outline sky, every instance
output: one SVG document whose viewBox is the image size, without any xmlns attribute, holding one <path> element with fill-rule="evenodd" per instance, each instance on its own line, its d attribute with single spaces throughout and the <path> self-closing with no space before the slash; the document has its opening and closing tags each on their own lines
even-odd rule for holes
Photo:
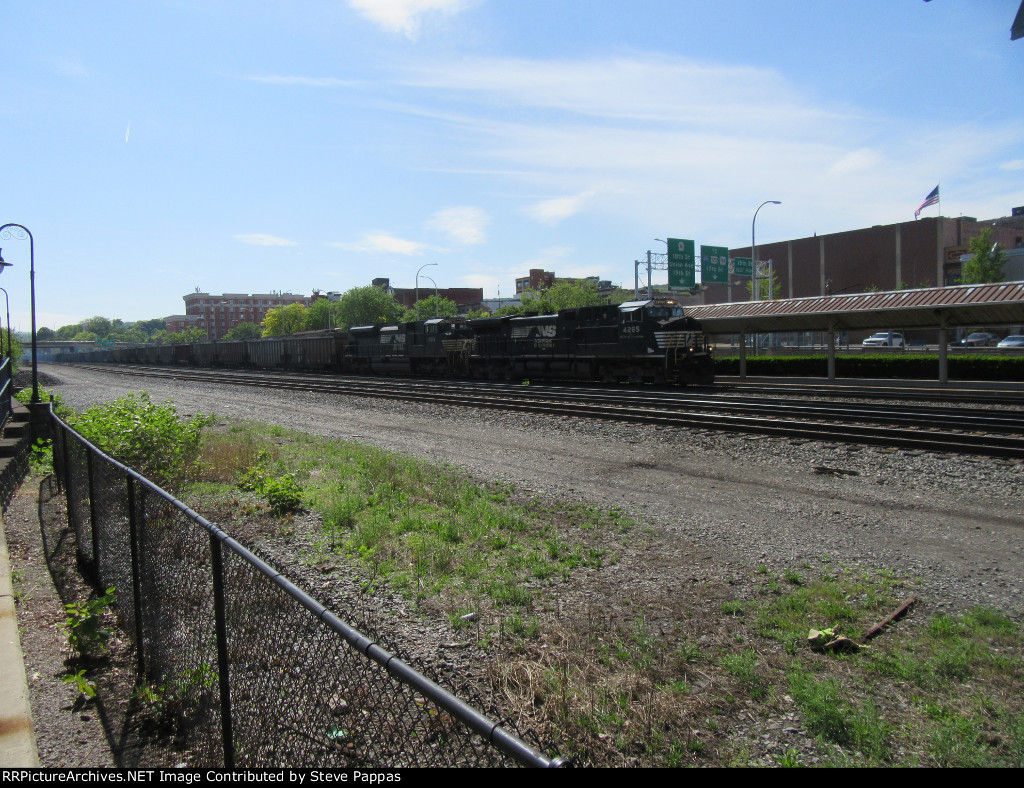
<svg viewBox="0 0 1024 788">
<path fill-rule="evenodd" d="M 635 262 L 670 236 L 730 248 L 749 246 L 754 212 L 769 199 L 755 220 L 758 244 L 908 220 L 936 184 L 942 201 L 921 214 L 997 218 L 1024 204 L 1024 40 L 1009 40 L 1019 0 L 715 0 L 292 0 L 59 1 L 5 3 L 0 54 L 0 224 L 21 223 L 34 237 L 38 326 L 60 327 L 96 315 L 132 321 L 183 313 L 184 294 L 343 291 L 386 276 L 395 287 L 423 287 L 481 287 L 486 298 L 514 295 L 514 280 L 539 267 L 567 277 L 592 275 L 632 288 Z M 12 329 L 29 331 L 29 239 L 0 234 Z"/>
</svg>

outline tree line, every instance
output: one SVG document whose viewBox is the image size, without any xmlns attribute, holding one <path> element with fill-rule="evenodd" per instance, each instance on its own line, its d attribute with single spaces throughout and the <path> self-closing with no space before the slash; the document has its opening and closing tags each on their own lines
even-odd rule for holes
<svg viewBox="0 0 1024 788">
<path fill-rule="evenodd" d="M 318 297 L 310 306 L 294 304 L 269 309 L 262 323 L 242 322 L 224 334 L 223 340 L 240 340 L 292 334 L 303 331 L 350 328 L 356 326 L 458 316 L 458 306 L 453 300 L 433 295 L 420 299 L 412 308 L 406 308 L 396 300 L 392 293 L 374 286 L 362 286 L 346 291 L 336 301 Z M 195 326 L 179 332 L 167 331 L 164 319 L 159 318 L 131 323 L 118 319 L 95 316 L 74 324 L 64 325 L 57 329 L 42 327 L 37 330 L 37 340 L 92 342 L 107 340 L 122 343 L 178 344 L 206 341 L 208 332 Z M 546 290 L 523 292 L 520 304 L 504 306 L 494 314 L 501 315 L 532 313 L 548 314 L 566 308 L 608 303 L 608 299 L 600 295 L 594 281 L 559 282 Z M 474 310 L 464 316 L 471 318 L 491 315 L 487 310 Z"/>
<path fill-rule="evenodd" d="M 452 300 L 433 295 L 421 299 L 412 307 L 406 308 L 396 301 L 393 294 L 375 286 L 351 288 L 336 300 L 317 299 L 309 308 L 299 303 L 270 309 L 262 324 L 262 337 L 293 334 L 300 331 L 321 330 L 334 328 L 347 329 L 357 326 L 450 317 L 459 315 L 457 304 Z M 521 295 L 519 304 L 504 306 L 494 313 L 499 316 L 531 313 L 550 314 L 566 308 L 605 304 L 610 300 L 598 292 L 597 283 L 587 280 L 578 282 L 559 282 L 544 291 L 528 290 Z M 488 310 L 471 310 L 464 316 L 469 319 L 492 315 Z"/>
</svg>

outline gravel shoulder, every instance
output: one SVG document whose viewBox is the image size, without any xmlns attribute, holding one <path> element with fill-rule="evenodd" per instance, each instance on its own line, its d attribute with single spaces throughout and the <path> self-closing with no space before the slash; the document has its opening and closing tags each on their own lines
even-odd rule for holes
<svg viewBox="0 0 1024 788">
<path fill-rule="evenodd" d="M 827 558 L 835 565 L 879 569 L 914 578 L 924 605 L 931 611 L 955 612 L 984 603 L 1019 618 L 1024 610 L 1024 495 L 1024 465 L 1006 461 L 723 434 L 701 429 L 676 429 L 615 425 L 572 418 L 546 419 L 486 411 L 279 392 L 161 380 L 136 379 L 66 367 L 45 368 L 62 382 L 48 387 L 76 410 L 144 388 L 157 400 L 172 399 L 181 414 L 213 412 L 224 418 L 258 420 L 299 430 L 371 444 L 464 469 L 478 478 L 513 484 L 520 493 L 617 508 L 645 526 L 645 537 L 630 541 L 617 564 L 562 588 L 560 605 L 586 616 L 599 604 L 607 623 L 628 622 L 638 600 L 648 608 L 652 621 L 673 616 L 682 604 L 696 611 L 708 638 L 728 638 L 727 627 L 714 624 L 722 600 L 745 592 L 734 580 L 760 565 L 779 572 Z M 85 727 L 97 721 L 76 716 L 77 729 L 50 734 L 45 730 L 51 716 L 66 718 L 72 694 L 65 686 L 63 698 L 47 698 L 34 688 L 32 699 L 40 750 L 47 766 L 71 762 L 67 737 L 91 749 L 80 765 L 101 765 L 109 755 Z M 24 637 L 29 676 L 53 674 L 60 662 L 36 668 L 31 652 L 55 649 L 58 612 L 51 610 L 21 625 L 38 629 L 41 635 Z M 416 655 L 456 671 L 472 656 L 471 651 L 450 652 L 440 631 Z M 46 752 L 53 735 L 66 741 Z"/>
<path fill-rule="evenodd" d="M 903 574 L 922 577 L 936 608 L 958 609 L 984 603 L 1019 613 L 1024 607 L 1024 465 L 1001 460 L 724 434 L 700 429 L 698 416 L 693 430 L 616 425 L 579 419 L 549 419 L 466 409 L 262 391 L 247 388 L 135 379 L 63 367 L 49 370 L 64 382 L 52 389 L 77 409 L 144 387 L 156 400 L 173 399 L 181 413 L 213 412 L 222 417 L 263 421 L 323 435 L 368 443 L 464 469 L 479 478 L 514 484 L 523 491 L 620 508 L 635 519 L 653 527 L 679 554 L 700 555 L 708 569 L 726 573 L 732 564 L 765 565 L 776 571 L 826 556 L 851 565 L 869 564 Z"/>
</svg>

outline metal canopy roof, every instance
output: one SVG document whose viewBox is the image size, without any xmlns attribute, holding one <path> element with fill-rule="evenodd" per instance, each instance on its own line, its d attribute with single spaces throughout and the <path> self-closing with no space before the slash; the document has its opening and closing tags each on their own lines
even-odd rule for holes
<svg viewBox="0 0 1024 788">
<path fill-rule="evenodd" d="M 815 330 L 931 328 L 984 325 L 1024 324 L 1024 282 L 957 286 L 752 302 L 743 302 L 687 307 L 687 314 L 700 322 L 707 333 L 732 333 Z"/>
</svg>

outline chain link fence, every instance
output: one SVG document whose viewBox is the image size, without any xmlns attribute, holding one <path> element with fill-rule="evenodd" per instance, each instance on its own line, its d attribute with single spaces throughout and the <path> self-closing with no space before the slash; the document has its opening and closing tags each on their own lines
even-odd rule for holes
<svg viewBox="0 0 1024 788">
<path fill-rule="evenodd" d="M 179 732 L 204 765 L 232 767 L 396 767 L 559 766 L 565 763 L 528 744 L 508 725 L 499 725 L 330 611 L 238 542 L 146 479 L 103 454 L 56 416 L 52 416 L 55 475 L 46 485 L 67 497 L 67 526 L 50 516 L 41 516 L 47 549 L 73 538 L 77 565 L 98 591 L 115 585 L 117 614 L 136 651 L 140 680 L 160 687 L 166 704 L 173 704 Z"/>
</svg>

